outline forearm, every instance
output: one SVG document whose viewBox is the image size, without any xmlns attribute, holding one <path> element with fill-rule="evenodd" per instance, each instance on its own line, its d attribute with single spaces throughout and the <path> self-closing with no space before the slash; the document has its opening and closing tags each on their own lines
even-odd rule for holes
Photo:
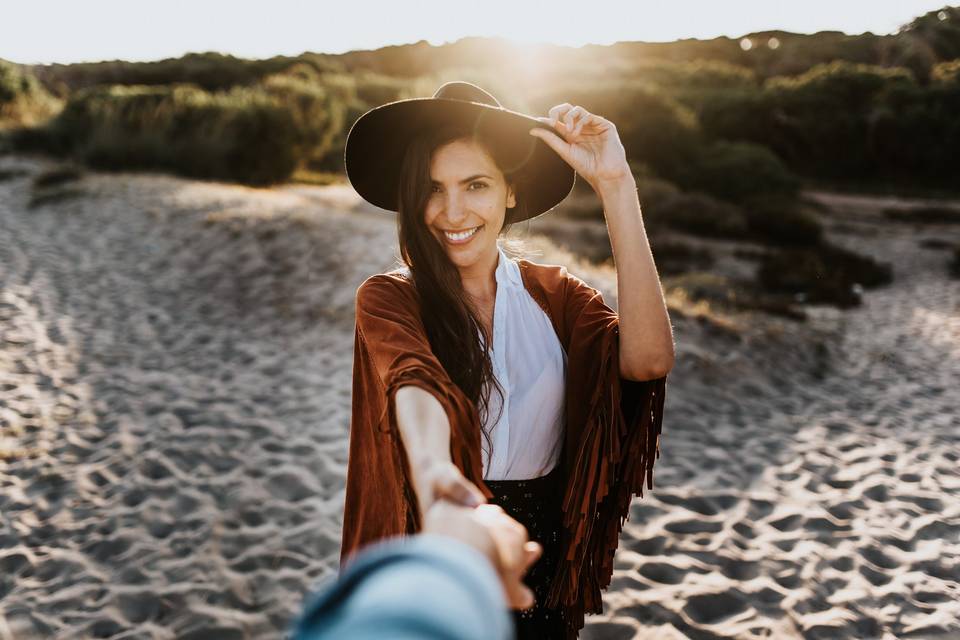
<svg viewBox="0 0 960 640">
<path fill-rule="evenodd" d="M 420 487 L 418 480 L 420 472 L 433 463 L 451 461 L 450 446 L 450 426 L 449 419 L 440 401 L 428 391 L 418 386 L 403 386 L 397 390 L 395 397 L 397 421 L 415 485 Z"/>
<path fill-rule="evenodd" d="M 659 377 L 672 367 L 674 356 L 673 340 L 667 307 L 644 225 L 635 180 L 630 176 L 623 180 L 598 186 L 597 192 L 602 203 L 610 237 L 617 277 L 621 372 L 634 379 L 648 379 Z"/>
</svg>

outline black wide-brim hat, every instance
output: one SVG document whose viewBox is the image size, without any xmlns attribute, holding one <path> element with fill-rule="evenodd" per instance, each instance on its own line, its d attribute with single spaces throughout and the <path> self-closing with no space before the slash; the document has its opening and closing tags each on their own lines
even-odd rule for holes
<svg viewBox="0 0 960 640">
<path fill-rule="evenodd" d="M 573 189 L 576 177 L 576 171 L 544 141 L 528 133 L 531 128 L 539 127 L 555 133 L 553 127 L 531 116 L 504 108 L 493 96 L 476 85 L 461 80 L 444 83 L 431 98 L 412 98 L 392 102 L 370 109 L 355 121 L 347 135 L 344 157 L 345 169 L 351 185 L 365 200 L 378 207 L 395 212 L 399 210 L 398 197 L 401 163 L 409 141 L 427 130 L 451 123 L 467 124 L 475 133 L 495 143 L 509 161 L 503 172 L 514 174 L 527 204 L 525 215 L 508 211 L 508 222 L 516 222 L 534 217 L 548 211 L 565 199 Z"/>
</svg>

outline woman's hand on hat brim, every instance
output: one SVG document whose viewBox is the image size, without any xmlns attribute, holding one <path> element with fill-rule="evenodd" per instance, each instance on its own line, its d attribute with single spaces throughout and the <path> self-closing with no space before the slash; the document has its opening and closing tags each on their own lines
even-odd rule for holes
<svg viewBox="0 0 960 640">
<path fill-rule="evenodd" d="M 541 139 L 597 190 L 603 185 L 632 177 L 625 151 L 616 128 L 612 122 L 581 107 L 564 103 L 550 109 L 548 117 L 536 117 L 538 121 L 551 126 L 552 131 L 539 127 L 532 128 L 529 133 Z"/>
</svg>

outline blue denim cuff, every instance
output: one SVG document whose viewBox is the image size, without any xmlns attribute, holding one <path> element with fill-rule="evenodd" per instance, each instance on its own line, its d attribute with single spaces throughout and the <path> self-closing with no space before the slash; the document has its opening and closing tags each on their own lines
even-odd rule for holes
<svg viewBox="0 0 960 640">
<path fill-rule="evenodd" d="M 367 546 L 345 566 L 339 576 L 326 582 L 308 601 L 292 629 L 293 640 L 323 637 L 323 629 L 333 631 L 338 625 L 355 629 L 362 624 L 386 624 L 391 620 L 406 628 L 443 630 L 442 637 L 485 640 L 505 640 L 513 638 L 513 622 L 508 609 L 500 579 L 487 557 L 473 547 L 448 536 L 425 533 L 412 536 L 393 537 Z M 426 633 L 420 636 L 411 635 L 406 637 L 433 637 Z M 424 584 L 431 590 L 425 593 Z"/>
</svg>

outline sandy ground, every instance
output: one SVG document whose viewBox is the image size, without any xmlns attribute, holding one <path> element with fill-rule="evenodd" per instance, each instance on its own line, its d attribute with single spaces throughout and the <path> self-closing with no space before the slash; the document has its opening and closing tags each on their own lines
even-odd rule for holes
<svg viewBox="0 0 960 640">
<path fill-rule="evenodd" d="M 256 639 L 282 637 L 306 594 L 336 572 L 349 420 L 354 292 L 366 276 L 392 267 L 396 245 L 393 217 L 358 202 L 350 187 L 257 189 L 143 173 L 88 174 L 77 182 L 38 191 L 49 198 L 31 207 L 31 179 L 49 162 L 18 156 L 0 158 L 0 169 L 24 172 L 0 183 L 0 638 Z M 624 531 L 604 614 L 590 617 L 581 638 L 960 638 L 960 392 L 960 281 L 946 279 L 946 251 L 920 248 L 920 239 L 957 236 L 956 228 L 885 223 L 873 202 L 845 202 L 830 218 L 835 241 L 894 263 L 895 284 L 866 294 L 864 307 L 846 312 L 818 306 L 807 323 L 743 314 L 719 325 L 675 314 L 678 359 L 669 384 L 664 431 L 654 490 L 635 502 Z M 538 261 L 567 264 L 615 303 L 615 275 L 586 265 L 541 239 L 531 240 Z"/>
</svg>

